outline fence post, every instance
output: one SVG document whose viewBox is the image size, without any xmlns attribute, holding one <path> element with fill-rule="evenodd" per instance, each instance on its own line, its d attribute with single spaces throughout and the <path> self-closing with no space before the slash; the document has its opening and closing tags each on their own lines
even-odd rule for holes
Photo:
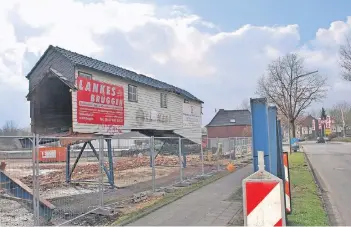
<svg viewBox="0 0 351 227">
<path fill-rule="evenodd" d="M 104 190 L 103 183 L 104 185 L 103 179 L 104 169 L 103 171 L 104 161 L 104 139 L 102 135 L 99 139 L 99 164 L 100 168 L 99 183 L 99 199 L 100 199 L 99 203 L 100 207 L 103 207 L 104 203 L 104 199 L 103 190 Z"/>
<path fill-rule="evenodd" d="M 202 175 L 204 175 L 204 171 L 205 173 L 204 168 L 204 155 L 202 141 L 201 139 L 201 145 L 200 147 L 201 151 L 200 149 L 201 155 L 201 163 Z"/>
<path fill-rule="evenodd" d="M 38 155 L 39 151 L 39 138 L 38 134 L 34 134 L 33 136 L 33 140 L 32 144 L 33 144 L 32 154 L 32 158 L 33 178 L 33 212 L 34 226 L 38 226 L 40 225 L 39 206 L 39 193 L 38 183 L 39 179 L 38 175 L 39 175 Z"/>
<path fill-rule="evenodd" d="M 179 157 L 180 173 L 180 182 L 183 182 L 183 172 L 182 157 L 182 148 L 181 144 L 182 146 L 182 140 L 180 136 L 179 139 L 179 144 L 178 148 L 179 152 Z"/>
<path fill-rule="evenodd" d="M 220 159 L 219 161 L 220 157 L 220 154 L 223 148 L 222 149 L 222 144 L 221 143 L 217 143 L 217 158 L 216 156 L 217 162 L 217 171 L 221 170 L 220 169 Z"/>
<path fill-rule="evenodd" d="M 150 155 L 151 159 L 152 175 L 152 189 L 154 193 L 155 191 L 155 173 L 156 175 L 155 170 L 155 151 L 154 140 L 154 136 L 151 136 L 150 141 L 150 153 L 151 153 Z"/>
<path fill-rule="evenodd" d="M 236 160 L 236 138 L 235 136 L 233 141 L 234 151 L 234 160 Z"/>
</svg>

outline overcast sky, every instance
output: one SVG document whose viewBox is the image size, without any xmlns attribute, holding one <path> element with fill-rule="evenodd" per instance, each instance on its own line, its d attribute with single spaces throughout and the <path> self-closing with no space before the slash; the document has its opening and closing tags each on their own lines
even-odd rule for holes
<svg viewBox="0 0 351 227">
<path fill-rule="evenodd" d="M 60 46 L 120 66 L 145 74 L 175 85 L 187 90 L 205 102 L 204 109 L 203 124 L 207 124 L 213 116 L 215 108 L 235 109 L 246 99 L 254 96 L 257 78 L 264 74 L 267 64 L 274 59 L 289 52 L 298 52 L 304 57 L 307 69 L 316 70 L 328 76 L 329 94 L 324 103 L 314 104 L 315 108 L 323 106 L 328 107 L 339 101 L 346 100 L 346 94 L 350 94 L 351 84 L 341 80 L 338 64 L 337 50 L 344 41 L 345 35 L 351 31 L 351 13 L 347 13 L 351 6 L 351 1 L 281 1 L 243 1 L 224 0 L 212 1 L 198 0 L 112 1 L 88 0 L 84 1 L 72 0 L 10 0 L 1 2 L 0 13 L 0 125 L 7 120 L 15 120 L 19 126 L 29 126 L 29 104 L 24 97 L 28 91 L 28 83 L 25 76 L 50 44 Z"/>
</svg>

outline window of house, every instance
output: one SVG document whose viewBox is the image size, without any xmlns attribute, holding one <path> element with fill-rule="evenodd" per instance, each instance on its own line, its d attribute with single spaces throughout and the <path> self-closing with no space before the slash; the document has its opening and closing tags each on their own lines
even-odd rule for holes
<svg viewBox="0 0 351 227">
<path fill-rule="evenodd" d="M 87 73 L 80 71 L 78 71 L 78 75 L 79 77 L 83 77 L 88 79 L 92 79 L 92 74 Z"/>
<path fill-rule="evenodd" d="M 185 99 L 184 98 L 184 103 L 189 103 L 189 100 Z"/>
<path fill-rule="evenodd" d="M 132 85 L 128 85 L 128 100 L 132 102 L 137 102 L 137 86 Z"/>
<path fill-rule="evenodd" d="M 165 93 L 161 93 L 160 96 L 160 100 L 161 108 L 167 108 L 167 94 Z"/>
</svg>

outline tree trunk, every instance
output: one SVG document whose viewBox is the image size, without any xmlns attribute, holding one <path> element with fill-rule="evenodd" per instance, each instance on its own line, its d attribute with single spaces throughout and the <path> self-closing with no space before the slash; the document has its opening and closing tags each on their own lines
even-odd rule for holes
<svg viewBox="0 0 351 227">
<path fill-rule="evenodd" d="M 291 133 L 293 139 L 294 137 L 295 139 L 296 135 L 295 120 L 292 120 L 290 121 L 291 127 L 290 127 L 292 131 L 292 135 Z"/>
</svg>

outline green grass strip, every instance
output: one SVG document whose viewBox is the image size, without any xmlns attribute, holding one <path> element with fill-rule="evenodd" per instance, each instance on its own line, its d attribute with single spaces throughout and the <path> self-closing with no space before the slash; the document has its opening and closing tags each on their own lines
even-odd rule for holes
<svg viewBox="0 0 351 227">
<path fill-rule="evenodd" d="M 305 159 L 304 153 L 293 153 L 289 156 L 290 174 L 292 201 L 292 214 L 288 215 L 288 225 L 293 226 L 328 226 L 328 217 L 323 205 L 319 191 L 313 176 Z"/>
</svg>

